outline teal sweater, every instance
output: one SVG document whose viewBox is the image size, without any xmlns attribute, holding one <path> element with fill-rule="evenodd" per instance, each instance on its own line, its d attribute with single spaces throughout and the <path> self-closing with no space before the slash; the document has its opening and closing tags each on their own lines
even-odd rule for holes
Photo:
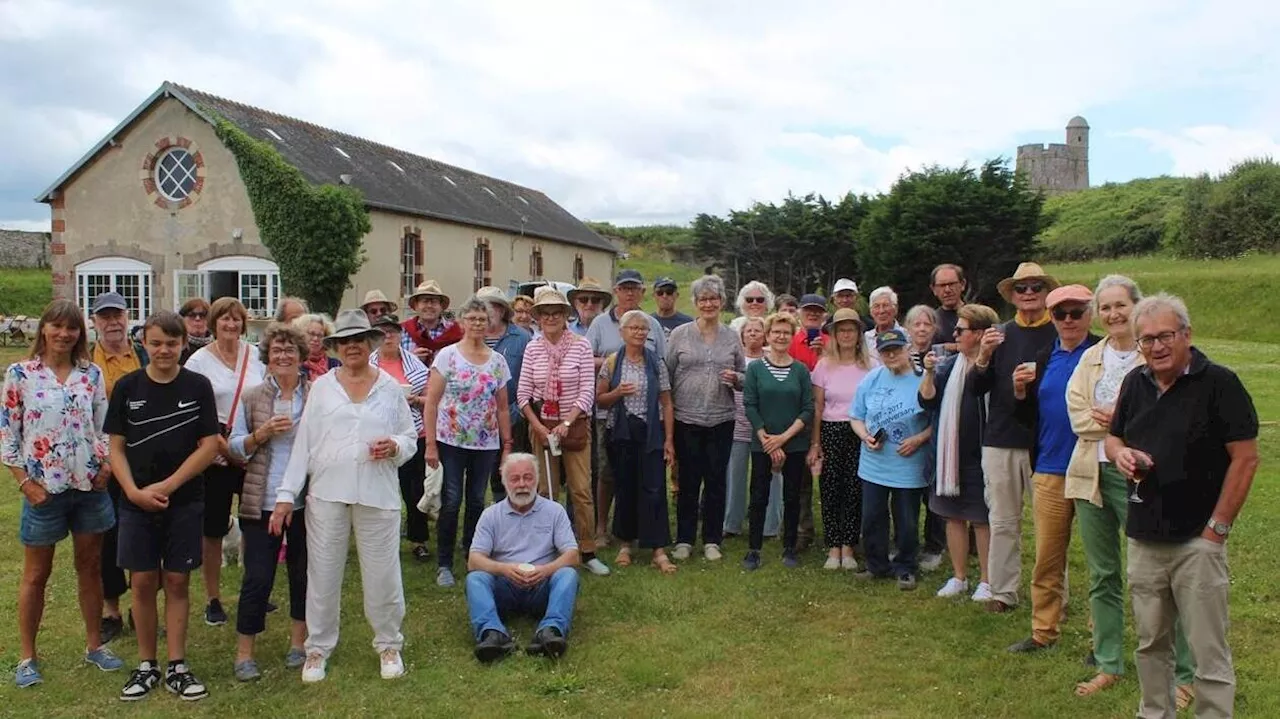
<svg viewBox="0 0 1280 719">
<path fill-rule="evenodd" d="M 780 434 L 790 427 L 798 417 L 807 428 L 794 436 L 784 447 L 785 452 L 808 452 L 812 432 L 811 427 L 814 416 L 814 403 L 810 373 L 800 361 L 792 361 L 786 380 L 779 381 L 771 374 L 766 358 L 748 365 L 744 381 L 744 406 L 746 415 L 752 427 L 751 451 L 763 451 L 758 432 L 762 428 L 769 434 Z"/>
</svg>

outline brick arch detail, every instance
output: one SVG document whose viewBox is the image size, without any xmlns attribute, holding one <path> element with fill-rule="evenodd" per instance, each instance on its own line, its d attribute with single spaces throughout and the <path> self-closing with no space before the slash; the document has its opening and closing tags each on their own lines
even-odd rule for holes
<svg viewBox="0 0 1280 719">
<path fill-rule="evenodd" d="M 144 156 L 139 171 L 139 177 L 144 191 L 157 207 L 168 210 L 181 210 L 199 201 L 203 189 L 206 175 L 205 161 L 197 143 L 182 136 L 163 136 L 154 143 L 153 149 Z M 164 153 L 175 146 L 185 149 L 191 154 L 196 166 L 196 182 L 188 196 L 179 202 L 171 202 L 158 192 L 154 176 L 155 165 Z"/>
<path fill-rule="evenodd" d="M 137 260 L 150 266 L 153 274 L 160 274 L 166 271 L 166 259 L 164 254 L 148 251 L 137 244 L 121 245 L 110 239 L 106 244 L 90 244 L 77 251 L 65 255 L 64 267 L 72 273 L 79 264 L 91 260 L 106 257 L 122 257 Z"/>
</svg>

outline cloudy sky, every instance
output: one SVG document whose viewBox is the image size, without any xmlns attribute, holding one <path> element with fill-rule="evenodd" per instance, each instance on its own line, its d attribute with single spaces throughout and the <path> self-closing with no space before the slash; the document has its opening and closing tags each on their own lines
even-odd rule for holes
<svg viewBox="0 0 1280 719">
<path fill-rule="evenodd" d="M 543 190 L 580 217 L 627 224 L 675 221 L 813 190 L 827 195 L 887 189 L 904 169 L 1013 155 L 1019 143 L 1062 141 L 1066 119 L 1082 113 L 1092 125 L 1091 175 L 1094 183 L 1155 175 L 1221 171 L 1242 157 L 1280 153 L 1280 4 L 1270 0 L 1152 0 L 860 2 L 781 0 L 484 1 L 390 0 L 170 0 L 164 3 L 121 0 L 0 0 L 0 227 L 48 228 L 48 209 L 32 199 L 166 79 L 325 125 Z"/>
</svg>

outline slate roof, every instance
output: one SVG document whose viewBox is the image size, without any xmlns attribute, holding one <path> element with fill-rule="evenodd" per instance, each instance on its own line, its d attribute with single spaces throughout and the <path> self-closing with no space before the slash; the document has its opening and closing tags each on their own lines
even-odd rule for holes
<svg viewBox="0 0 1280 719">
<path fill-rule="evenodd" d="M 340 184 L 347 175 L 350 185 L 362 190 L 367 205 L 374 208 L 550 239 L 598 250 L 617 252 L 611 244 L 541 192 L 338 131 L 178 85 L 167 82 L 101 143 L 105 144 L 161 96 L 174 97 L 210 121 L 207 110 L 222 116 L 253 137 L 271 144 L 312 183 Z M 56 189 L 99 151 L 96 147 L 37 199 L 46 202 Z"/>
</svg>

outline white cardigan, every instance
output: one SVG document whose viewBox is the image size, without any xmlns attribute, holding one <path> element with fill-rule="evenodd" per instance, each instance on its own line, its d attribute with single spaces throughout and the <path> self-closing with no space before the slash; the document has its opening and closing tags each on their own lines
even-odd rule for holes
<svg viewBox="0 0 1280 719">
<path fill-rule="evenodd" d="M 417 451 L 417 435 L 410 409 L 400 385 L 388 374 L 378 369 L 379 375 L 364 402 L 353 403 L 335 377 L 337 372 L 326 373 L 313 383 L 298 429 L 298 434 L 276 501 L 293 503 L 310 476 L 308 497 L 324 501 L 399 511 L 401 503 L 398 467 L 411 459 Z M 372 439 L 388 437 L 396 442 L 399 451 L 393 458 L 374 461 L 369 459 L 368 444 Z"/>
</svg>

